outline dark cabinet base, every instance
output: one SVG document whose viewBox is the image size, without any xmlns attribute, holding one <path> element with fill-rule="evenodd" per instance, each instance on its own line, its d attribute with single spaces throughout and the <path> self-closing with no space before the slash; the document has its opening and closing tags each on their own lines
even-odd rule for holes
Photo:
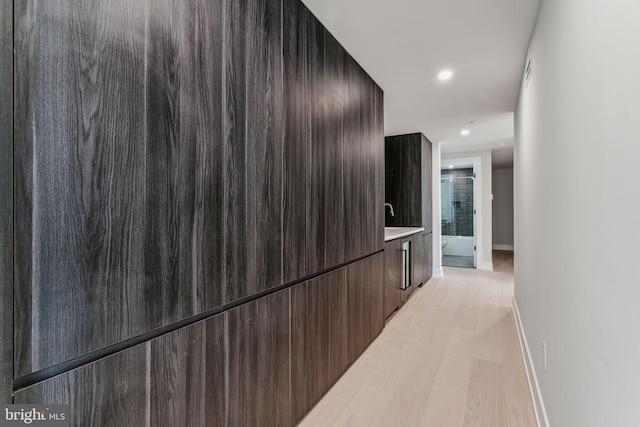
<svg viewBox="0 0 640 427">
<path fill-rule="evenodd" d="M 72 426 L 102 425 L 109 426 L 137 425 L 170 426 L 184 425 L 215 426 L 235 426 L 294 425 L 307 413 L 379 334 L 384 325 L 382 272 L 384 267 L 384 253 L 379 253 L 310 280 L 243 304 L 213 317 L 185 327 L 16 392 L 15 403 L 32 403 L 69 404 Z"/>
<path fill-rule="evenodd" d="M 397 239 L 385 243 L 384 258 L 384 266 L 385 270 L 384 275 L 384 308 L 385 318 L 389 316 L 392 312 L 398 308 L 402 300 L 402 272 L 403 268 L 402 247 L 402 239 Z"/>
<path fill-rule="evenodd" d="M 389 316 L 406 301 L 417 288 L 425 284 L 432 276 L 433 261 L 432 234 L 419 232 L 409 237 L 389 241 L 385 243 L 384 260 L 384 309 L 385 317 Z M 410 241 L 410 286 L 406 289 L 402 289 L 402 277 L 403 269 L 402 246 L 405 241 Z"/>
<path fill-rule="evenodd" d="M 202 420 L 201 426 L 216 425 L 225 425 L 225 390 L 220 385 L 225 383 L 226 359 L 224 349 L 225 316 L 217 316 L 208 320 L 195 324 L 37 384 L 17 392 L 14 398 L 14 403 L 70 404 L 70 425 L 77 426 L 171 426 L 184 425 L 188 420 L 195 419 Z"/>
</svg>

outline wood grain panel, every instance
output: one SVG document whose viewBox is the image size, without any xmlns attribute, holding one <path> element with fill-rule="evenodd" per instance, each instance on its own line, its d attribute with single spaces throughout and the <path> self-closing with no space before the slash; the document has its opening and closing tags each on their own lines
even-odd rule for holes
<svg viewBox="0 0 640 427">
<path fill-rule="evenodd" d="M 142 344 L 99 361 L 68 372 L 15 393 L 15 403 L 54 404 L 70 404 L 70 425 L 75 426 L 147 426 L 148 415 L 147 411 L 148 391 L 147 384 L 149 356 L 148 344 Z"/>
<path fill-rule="evenodd" d="M 347 70 L 349 93 L 349 106 L 347 117 L 349 127 L 345 141 L 345 208 L 346 226 L 348 234 L 345 243 L 348 259 L 355 259 L 371 252 L 370 241 L 376 232 L 373 220 L 376 214 L 372 196 L 376 183 L 371 155 L 375 142 L 373 129 L 367 129 L 369 117 L 374 110 L 374 98 L 368 96 L 368 85 L 374 86 L 354 59 L 350 58 L 347 62 Z"/>
<path fill-rule="evenodd" d="M 347 369 L 349 365 L 349 356 L 348 352 L 349 338 L 349 325 L 350 317 L 348 301 L 348 292 L 346 272 L 346 268 L 342 268 L 327 275 L 325 279 L 325 284 L 328 288 L 330 305 L 329 310 L 330 349 L 329 360 L 329 371 L 328 375 L 330 384 L 334 385 Z"/>
<path fill-rule="evenodd" d="M 282 2 L 267 2 L 256 0 L 232 0 L 226 3 L 225 38 L 225 126 L 224 155 L 226 167 L 225 176 L 225 241 L 228 245 L 226 256 L 227 302 L 265 290 L 282 283 L 282 202 L 283 162 L 282 157 L 284 124 L 282 60 Z"/>
<path fill-rule="evenodd" d="M 225 384 L 226 360 L 224 335 L 225 331 L 225 315 L 219 315 L 212 318 L 184 328 L 151 341 L 150 349 L 150 425 L 167 427 L 187 424 L 191 426 L 211 426 L 224 425 L 226 417 Z"/>
<path fill-rule="evenodd" d="M 344 263 L 345 259 L 345 215 L 343 181 L 344 172 L 343 156 L 344 111 L 347 103 L 348 91 L 345 79 L 345 62 L 347 55 L 337 41 L 328 31 L 323 28 L 322 33 L 324 49 L 324 71 L 321 80 L 324 116 L 322 138 L 315 143 L 321 144 L 324 155 L 324 168 L 321 173 L 323 186 L 324 203 L 321 207 L 324 212 L 323 218 L 325 222 L 324 232 L 325 265 L 329 267 Z"/>
<path fill-rule="evenodd" d="M 308 363 L 305 356 L 308 345 L 307 333 L 308 317 L 307 303 L 308 299 L 308 281 L 291 287 L 291 421 L 295 423 L 304 417 L 304 416 L 310 408 L 309 404 L 310 398 L 310 388 L 307 381 L 309 377 L 307 370 Z"/>
<path fill-rule="evenodd" d="M 402 138 L 397 136 L 385 138 L 385 198 L 385 203 L 390 203 L 393 207 L 394 215 L 391 215 L 391 210 L 385 207 L 385 226 L 398 226 L 402 225 L 402 219 L 400 215 L 407 211 L 401 204 L 403 199 L 402 198 L 403 178 L 402 172 L 403 162 Z"/>
<path fill-rule="evenodd" d="M 422 159 L 421 164 L 422 184 L 421 182 L 422 194 L 422 225 L 425 229 L 425 233 L 431 233 L 433 230 L 433 212 L 432 189 L 432 143 L 423 135 L 421 135 Z"/>
<path fill-rule="evenodd" d="M 292 333 L 293 341 L 298 341 L 294 346 L 292 343 L 292 372 L 291 376 L 292 386 L 292 403 L 294 410 L 292 416 L 294 422 L 301 419 L 304 415 L 326 391 L 330 385 L 328 376 L 329 370 L 329 311 L 330 303 L 326 286 L 322 286 L 323 279 L 313 279 L 291 294 L 297 297 L 292 299 L 292 317 L 305 320 L 300 322 L 292 322 Z"/>
<path fill-rule="evenodd" d="M 186 327 L 24 389 L 16 392 L 16 403 L 59 403 L 70 404 L 71 424 L 75 426 L 99 425 L 112 426 L 135 425 L 172 426 L 185 424 L 196 426 L 224 425 L 226 417 L 225 383 L 226 356 L 224 314 Z"/>
<path fill-rule="evenodd" d="M 361 135 L 359 131 L 359 123 L 360 107 L 358 102 L 357 65 L 352 58 L 348 58 L 345 65 L 346 79 L 348 90 L 348 107 L 344 112 L 344 144 L 343 148 L 344 178 L 343 186 L 344 196 L 344 210 L 345 232 L 343 244 L 345 248 L 345 256 L 349 259 L 356 258 L 359 251 L 359 243 L 363 237 L 361 232 L 362 222 L 357 219 L 363 214 L 359 206 L 357 177 L 359 171 L 358 158 L 363 154 L 360 149 Z"/>
<path fill-rule="evenodd" d="M 424 217 L 422 207 L 424 202 L 423 198 L 422 179 L 422 134 L 412 134 L 410 138 L 405 138 L 406 142 L 403 145 L 403 158 L 404 180 L 405 189 L 407 189 L 402 206 L 401 216 L 407 225 L 414 225 L 421 228 Z"/>
<path fill-rule="evenodd" d="M 16 315 L 16 372 L 18 376 L 120 340 L 137 328 L 146 326 L 138 309 L 145 306 L 143 256 L 144 202 L 145 104 L 145 73 L 139 62 L 145 55 L 144 5 L 116 1 L 100 5 L 63 1 L 35 5 L 30 2 L 16 4 L 16 147 L 20 147 L 16 169 L 16 193 L 21 195 L 16 207 L 16 304 L 23 308 Z"/>
<path fill-rule="evenodd" d="M 411 270 L 411 281 L 414 288 L 422 284 L 425 279 L 425 250 L 423 233 L 416 233 L 411 238 L 411 262 L 410 266 Z"/>
<path fill-rule="evenodd" d="M 349 326 L 348 359 L 350 364 L 354 362 L 366 348 L 369 343 L 370 333 L 369 329 L 370 313 L 370 294 L 367 287 L 367 272 L 366 268 L 368 263 L 362 261 L 351 264 L 346 267 L 346 274 L 348 298 Z"/>
<path fill-rule="evenodd" d="M 432 232 L 432 210 L 431 143 L 422 133 L 402 135 L 385 137 L 385 200 L 394 206 L 395 216 L 391 216 L 388 210 L 385 215 L 385 225 L 390 226 L 407 226 L 424 227 L 426 232 Z"/>
<path fill-rule="evenodd" d="M 0 0 L 0 97 L 3 101 L 0 105 L 0 344 L 0 404 L 11 403 L 12 399 L 13 357 L 13 227 L 13 80 L 13 66 L 12 1 L 6 0 Z"/>
<path fill-rule="evenodd" d="M 424 266 L 425 270 L 424 282 L 426 283 L 433 275 L 433 267 L 434 263 L 433 258 L 433 233 L 425 233 L 423 237 L 424 238 L 425 256 L 425 262 Z"/>
<path fill-rule="evenodd" d="M 253 0 L 142 1 L 108 0 L 95 4 L 64 0 L 52 2 L 15 1 L 16 44 L 15 117 L 16 129 L 15 214 L 15 305 L 25 309 L 15 313 L 15 376 L 22 376 L 183 319 L 368 254 L 381 245 L 382 161 L 382 91 L 301 3 L 288 0 L 274 2 Z M 360 265 L 351 274 L 352 287 L 323 286 L 323 297 L 339 310 L 328 322 L 329 338 L 341 350 L 329 357 L 328 379 L 337 379 L 372 333 L 371 290 L 367 288 L 366 269 Z M 279 421 L 288 420 L 288 408 L 266 404 L 263 395 L 288 387 L 277 381 L 287 359 L 253 361 L 243 347 L 237 352 L 278 378 L 261 378 L 256 390 L 239 381 L 234 384 L 242 406 L 234 406 L 236 418 L 265 413 Z M 206 332 L 191 331 L 175 338 L 179 343 L 153 344 L 159 353 L 199 374 L 204 368 L 191 359 L 195 352 L 210 351 L 192 341 Z M 283 336 L 262 330 L 254 336 L 244 337 L 246 348 L 267 348 L 266 336 L 278 338 L 268 344 L 283 350 Z M 188 383 L 191 373 L 168 371 L 175 389 L 195 394 L 202 385 Z M 265 308 L 256 302 L 262 325 L 284 325 L 280 309 Z M 358 312 L 353 334 L 359 340 L 349 353 L 347 315 L 352 307 Z M 192 407 L 169 407 L 163 417 L 170 420 Z M 249 317 L 254 303 L 236 310 Z M 241 327 L 238 315 L 228 315 L 238 331 Z M 154 372 L 173 368 L 154 362 Z M 261 402 L 253 411 L 242 412 L 257 399 Z M 187 346 L 187 354 L 177 355 L 176 347 Z M 194 410 L 203 410 L 196 398 Z"/>
<path fill-rule="evenodd" d="M 310 141 L 311 137 L 310 89 L 308 84 L 309 64 L 307 55 L 310 48 L 307 27 L 312 16 L 299 0 L 283 0 L 283 61 L 285 120 L 283 171 L 283 254 L 283 282 L 289 282 L 307 275 L 307 246 L 309 241 L 306 237 L 307 227 L 307 207 L 309 200 Z"/>
<path fill-rule="evenodd" d="M 239 306 L 227 312 L 228 374 L 228 424 L 246 426 L 291 425 L 290 345 L 291 332 L 290 327 L 290 290 L 287 289 Z"/>
<path fill-rule="evenodd" d="M 321 398 L 346 370 L 348 365 L 348 332 L 347 289 L 345 279 L 345 267 L 292 288 L 292 417 L 293 422 L 299 421 L 310 408 Z"/>
<path fill-rule="evenodd" d="M 378 251 L 384 249 L 385 206 L 384 208 L 385 198 L 385 154 L 384 131 L 384 98 L 383 91 L 378 87 L 376 87 L 375 94 L 375 126 L 376 130 L 373 156 L 374 160 L 376 201 L 374 207 L 375 217 L 373 230 L 371 234 L 373 239 L 371 251 Z"/>
<path fill-rule="evenodd" d="M 366 286 L 370 296 L 369 311 L 370 309 L 369 326 L 369 342 L 372 342 L 380 333 L 384 327 L 385 314 L 384 309 L 384 266 L 385 260 L 384 253 L 378 253 L 364 260 L 368 264 L 366 267 L 368 277 L 367 278 Z"/>
<path fill-rule="evenodd" d="M 308 82 L 309 105 L 311 120 L 311 126 L 309 182 L 309 188 L 307 202 L 307 237 L 308 241 L 307 252 L 308 273 L 324 270 L 327 266 L 325 258 L 325 244 L 326 224 L 324 207 L 326 203 L 327 196 L 325 190 L 323 173 L 326 169 L 326 157 L 324 151 L 324 143 L 326 136 L 326 129 L 324 125 L 326 114 L 323 79 L 324 79 L 325 43 L 322 26 L 316 19 L 310 19 L 307 26 L 307 35 L 309 43 L 306 55 L 306 60 L 308 64 Z"/>
<path fill-rule="evenodd" d="M 220 213 L 222 172 L 221 67 L 222 12 L 221 0 L 182 3 L 171 0 L 153 1 L 148 10 L 147 38 L 153 42 L 147 44 L 146 145 L 146 163 L 145 191 L 148 202 L 146 210 L 144 242 L 146 255 L 144 261 L 146 285 L 146 319 L 155 325 L 170 322 L 221 304 L 223 300 L 220 272 L 222 264 L 222 217 Z"/>
<path fill-rule="evenodd" d="M 402 239 L 397 239 L 385 243 L 384 256 L 384 311 L 385 317 L 388 317 L 395 309 L 399 307 L 402 297 L 402 272 L 403 268 L 402 253 Z"/>
<path fill-rule="evenodd" d="M 47 2 L 36 7 L 30 0 L 16 4 L 16 70 L 16 141 L 19 148 L 15 182 L 22 198 L 16 205 L 17 231 L 22 238 L 16 240 L 16 303 L 25 309 L 16 315 L 16 375 L 21 375 L 117 342 L 223 303 L 219 280 L 215 280 L 221 268 L 221 218 L 218 212 L 221 170 L 220 57 L 222 49 L 220 1 L 183 3 L 175 2 L 133 3 L 122 0 L 112 0 L 96 5 L 69 1 Z"/>
<path fill-rule="evenodd" d="M 377 145 L 383 143 L 376 139 L 376 94 L 377 86 L 373 80 L 369 78 L 365 71 L 361 69 L 364 84 L 363 87 L 364 91 L 363 104 L 364 111 L 363 130 L 365 143 L 363 149 L 365 160 L 364 172 L 361 176 L 361 185 L 365 188 L 364 205 L 364 209 L 361 213 L 364 217 L 364 227 L 362 239 L 362 247 L 360 251 L 361 256 L 374 252 L 376 248 L 374 241 L 377 234 L 379 236 L 380 230 L 377 226 L 376 220 L 377 212 L 380 208 L 378 192 L 382 191 L 382 187 L 377 187 L 378 182 L 376 179 L 376 164 L 379 160 L 376 155 L 377 151 Z"/>
</svg>

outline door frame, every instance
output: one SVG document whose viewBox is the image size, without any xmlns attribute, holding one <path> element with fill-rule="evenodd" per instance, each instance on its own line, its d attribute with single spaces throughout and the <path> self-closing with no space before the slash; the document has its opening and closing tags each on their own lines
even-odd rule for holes
<svg viewBox="0 0 640 427">
<path fill-rule="evenodd" d="M 464 157 L 441 160 L 440 171 L 448 169 L 449 164 L 455 167 L 472 165 L 474 175 L 473 184 L 473 201 L 475 213 L 474 216 L 474 231 L 473 235 L 474 239 L 474 268 L 477 268 L 478 262 L 478 252 L 477 248 L 481 245 L 483 236 L 479 227 L 482 217 L 482 201 L 479 194 L 481 187 L 482 174 L 480 173 L 481 157 Z M 442 243 L 442 233 L 440 233 L 440 248 Z M 440 198 L 442 201 L 442 194 L 440 194 Z M 442 251 L 440 255 L 442 256 Z"/>
</svg>

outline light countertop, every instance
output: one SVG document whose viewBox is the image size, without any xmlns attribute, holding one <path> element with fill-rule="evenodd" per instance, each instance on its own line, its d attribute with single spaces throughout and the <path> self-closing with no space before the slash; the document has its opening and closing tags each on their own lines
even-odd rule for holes
<svg viewBox="0 0 640 427">
<path fill-rule="evenodd" d="M 388 241 L 404 237 L 420 232 L 424 231 L 424 228 L 418 227 L 385 227 L 385 242 Z"/>
</svg>

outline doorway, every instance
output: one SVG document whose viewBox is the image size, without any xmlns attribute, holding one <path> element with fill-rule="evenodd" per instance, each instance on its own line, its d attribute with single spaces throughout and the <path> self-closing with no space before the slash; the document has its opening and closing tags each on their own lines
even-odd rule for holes
<svg viewBox="0 0 640 427">
<path fill-rule="evenodd" d="M 464 164 L 460 165 L 449 165 L 441 170 L 441 224 L 442 246 L 442 265 L 454 267 L 475 268 L 477 260 L 476 253 L 476 177 L 474 164 Z"/>
</svg>

